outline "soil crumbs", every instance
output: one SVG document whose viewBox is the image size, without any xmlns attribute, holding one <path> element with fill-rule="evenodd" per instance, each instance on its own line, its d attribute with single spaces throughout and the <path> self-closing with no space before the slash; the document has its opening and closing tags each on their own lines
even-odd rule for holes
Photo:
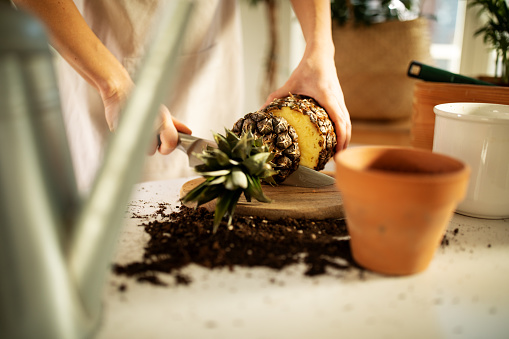
<svg viewBox="0 0 509 339">
<path fill-rule="evenodd" d="M 203 208 L 196 209 L 180 206 L 178 211 L 166 215 L 164 206 L 160 206 L 157 214 L 163 218 L 141 224 L 150 237 L 141 261 L 124 265 L 114 264 L 113 269 L 114 273 L 131 277 L 157 285 L 167 285 L 157 277 L 157 273 L 166 273 L 172 275 L 177 285 L 186 285 L 192 282 L 192 278 L 181 273 L 181 269 L 190 264 L 194 263 L 210 269 L 227 267 L 232 270 L 237 266 L 248 267 L 266 267 L 278 270 L 297 263 L 305 263 L 306 267 L 304 274 L 310 276 L 326 274 L 329 267 L 341 270 L 347 270 L 360 267 L 352 259 L 348 234 L 345 221 L 341 219 L 313 220 L 285 218 L 275 221 L 253 216 L 235 216 L 230 226 L 223 220 L 216 233 L 212 234 L 214 214 Z"/>
</svg>

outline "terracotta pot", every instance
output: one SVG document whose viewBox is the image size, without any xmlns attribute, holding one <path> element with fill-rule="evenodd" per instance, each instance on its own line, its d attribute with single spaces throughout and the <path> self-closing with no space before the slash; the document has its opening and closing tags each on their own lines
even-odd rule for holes
<svg viewBox="0 0 509 339">
<path fill-rule="evenodd" d="M 337 184 L 342 194 L 347 225 L 351 238 L 352 254 L 357 263 L 366 268 L 376 272 L 392 275 L 407 275 L 423 271 L 427 268 L 441 240 L 456 206 L 465 196 L 470 170 L 466 164 L 451 157 L 413 148 L 377 146 L 367 146 L 348 149 L 335 155 Z"/>
</svg>

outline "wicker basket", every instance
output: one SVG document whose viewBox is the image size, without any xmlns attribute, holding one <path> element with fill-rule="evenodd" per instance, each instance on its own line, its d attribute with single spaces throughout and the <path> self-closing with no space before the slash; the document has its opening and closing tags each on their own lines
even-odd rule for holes
<svg viewBox="0 0 509 339">
<path fill-rule="evenodd" d="M 341 27 L 334 23 L 332 32 L 336 50 L 335 60 L 339 79 L 345 96 L 345 100 L 352 119 L 391 120 L 409 118 L 412 114 L 412 107 L 413 87 L 416 80 L 410 78 L 406 75 L 409 64 L 413 59 L 426 63 L 431 63 L 429 31 L 427 19 L 422 18 L 410 21 L 394 21 L 358 27 L 350 23 Z"/>
</svg>

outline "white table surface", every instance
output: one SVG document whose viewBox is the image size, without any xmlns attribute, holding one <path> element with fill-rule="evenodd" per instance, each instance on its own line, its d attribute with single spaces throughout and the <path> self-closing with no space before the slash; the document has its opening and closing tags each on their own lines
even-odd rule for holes
<svg viewBox="0 0 509 339">
<path fill-rule="evenodd" d="M 103 321 L 96 338 L 106 339 L 121 338 L 400 338 L 509 338 L 509 219 L 499 220 L 477 219 L 455 214 L 450 223 L 447 233 L 450 245 L 439 248 L 428 270 L 416 275 L 403 277 L 389 277 L 368 272 L 362 278 L 356 268 L 347 273 L 335 271 L 323 276 L 307 277 L 303 275 L 304 267 L 298 265 L 279 271 L 263 268 L 237 268 L 232 272 L 228 270 L 210 270 L 194 265 L 182 271 L 193 278 L 191 285 L 160 287 L 111 274 L 105 288 Z M 144 219 L 130 218 L 132 214 L 149 215 L 159 208 L 158 203 L 169 203 L 171 209 L 178 205 L 178 193 L 183 183 L 189 178 L 137 184 L 119 241 L 115 263 L 128 263 L 141 258 L 148 236 L 140 225 Z M 117 287 L 124 282 L 128 289 L 122 293 Z"/>
</svg>

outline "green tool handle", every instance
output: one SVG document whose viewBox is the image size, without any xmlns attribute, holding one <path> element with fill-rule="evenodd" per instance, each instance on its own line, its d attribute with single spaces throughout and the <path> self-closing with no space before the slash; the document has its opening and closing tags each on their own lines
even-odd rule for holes
<svg viewBox="0 0 509 339">
<path fill-rule="evenodd" d="M 494 84 L 469 77 L 450 72 L 445 70 L 426 65 L 416 61 L 411 61 L 408 70 L 407 75 L 410 77 L 416 78 L 427 81 L 438 82 L 454 83 L 469 84 L 481 85 L 496 86 Z"/>
</svg>

